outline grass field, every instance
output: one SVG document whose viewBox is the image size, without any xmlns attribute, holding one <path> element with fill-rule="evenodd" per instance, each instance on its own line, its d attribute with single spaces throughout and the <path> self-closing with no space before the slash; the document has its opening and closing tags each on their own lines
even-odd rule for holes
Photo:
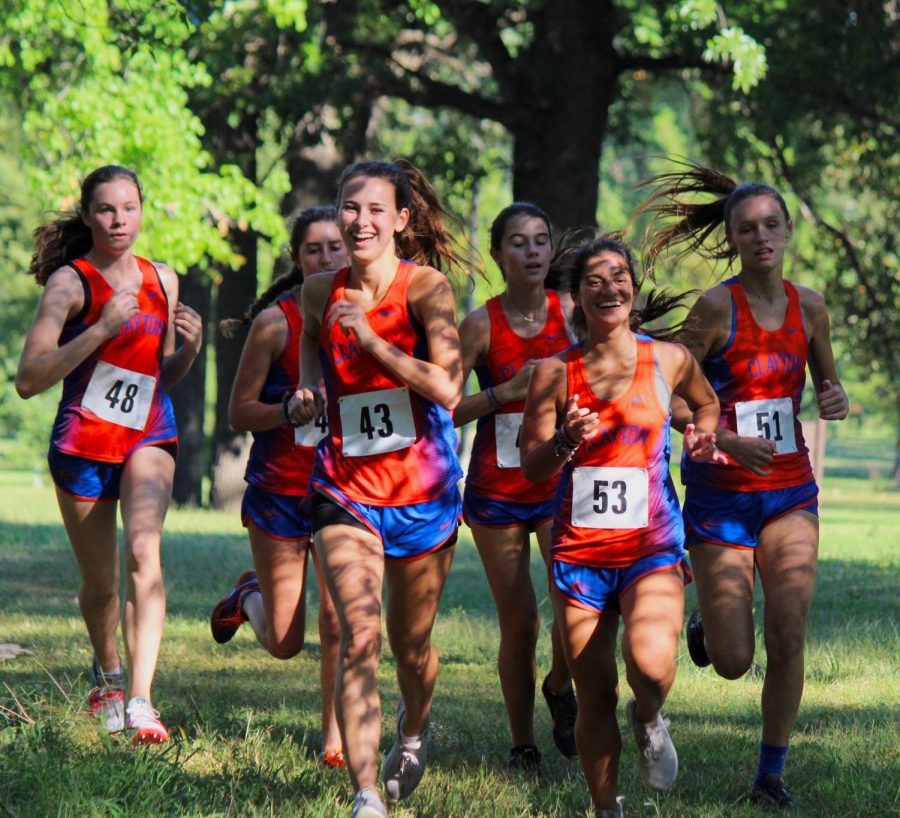
<svg viewBox="0 0 900 818">
<path fill-rule="evenodd" d="M 349 815 L 350 788 L 345 774 L 318 768 L 318 636 L 308 627 L 308 649 L 287 663 L 268 658 L 245 627 L 227 646 L 212 643 L 206 618 L 211 605 L 248 563 L 249 547 L 235 514 L 177 509 L 169 515 L 164 553 L 169 612 L 154 697 L 174 737 L 166 747 L 134 750 L 124 740 L 102 736 L 83 710 L 91 651 L 76 605 L 77 575 L 50 486 L 33 485 L 30 476 L 0 469 L 0 642 L 17 643 L 35 652 L 0 664 L 0 816 L 269 816 L 314 818 Z M 893 451 L 884 441 L 842 438 L 830 446 L 822 504 L 822 541 L 818 588 L 809 627 L 806 692 L 788 760 L 787 780 L 810 816 L 900 816 L 900 732 L 898 728 L 898 543 L 900 496 L 886 481 Z M 545 755 L 545 776 L 538 784 L 509 777 L 504 769 L 509 740 L 495 670 L 497 634 L 492 602 L 473 545 L 462 537 L 434 635 L 443 659 L 433 715 L 431 764 L 419 791 L 391 815 L 400 818 L 567 818 L 588 815 L 588 797 L 577 762 L 567 762 L 553 751 L 548 716 L 541 701 L 536 711 L 538 741 Z M 753 671 L 732 683 L 693 666 L 683 650 L 667 713 L 682 765 L 678 783 L 667 795 L 652 794 L 637 778 L 634 743 L 625 735 L 620 785 L 628 816 L 751 816 L 762 814 L 742 802 L 755 767 L 763 650 Z M 385 712 L 382 749 L 389 747 L 396 697 L 393 661 L 386 651 L 380 676 Z M 548 638 L 539 645 L 539 675 L 547 669 Z M 532 560 L 536 587 L 545 585 L 538 558 Z"/>
</svg>

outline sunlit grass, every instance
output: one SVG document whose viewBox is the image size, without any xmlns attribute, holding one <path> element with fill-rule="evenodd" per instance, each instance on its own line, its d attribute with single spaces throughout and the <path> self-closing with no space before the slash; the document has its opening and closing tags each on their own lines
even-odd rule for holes
<svg viewBox="0 0 900 818">
<path fill-rule="evenodd" d="M 167 522 L 164 556 L 169 611 L 154 698 L 174 736 L 168 747 L 134 751 L 123 739 L 102 737 L 83 711 L 90 651 L 75 599 L 79 581 L 50 486 L 34 485 L 30 473 L 0 471 L 4 501 L 0 514 L 0 642 L 16 642 L 35 651 L 0 666 L 0 815 L 33 816 L 347 816 L 351 794 L 346 775 L 318 768 L 314 757 L 320 748 L 317 634 L 310 624 L 307 648 L 298 658 L 283 663 L 268 658 L 245 627 L 225 647 L 213 644 L 206 622 L 210 606 L 249 562 L 249 547 L 235 513 L 173 509 Z M 900 494 L 887 489 L 890 446 L 861 442 L 863 462 L 873 459 L 877 474 L 844 476 L 853 463 L 851 440 L 836 446 L 836 474 L 827 477 L 822 497 L 822 541 L 818 588 L 810 620 L 806 692 L 788 760 L 788 782 L 813 816 L 897 815 L 900 748 L 898 724 L 898 542 Z M 508 777 L 504 769 L 509 742 L 495 668 L 497 633 L 492 603 L 474 547 L 463 535 L 434 634 L 443 659 L 433 717 L 432 761 L 421 787 L 406 805 L 392 810 L 392 816 L 427 818 L 577 818 L 588 814 L 588 799 L 577 762 L 566 762 L 553 751 L 548 714 L 539 700 L 536 711 L 538 741 L 544 753 L 546 770 L 541 783 Z M 742 801 L 753 773 L 759 733 L 760 667 L 733 683 L 692 665 L 684 652 L 667 710 L 682 765 L 677 785 L 668 795 L 651 794 L 637 779 L 634 746 L 626 733 L 620 779 L 628 816 L 761 816 Z M 386 651 L 380 673 L 385 719 L 382 748 L 389 746 L 397 696 L 392 658 Z M 549 665 L 546 633 L 539 646 L 539 673 Z M 536 588 L 547 584 L 536 555 L 532 567 Z M 694 590 L 688 589 L 688 609 L 694 605 Z"/>
</svg>

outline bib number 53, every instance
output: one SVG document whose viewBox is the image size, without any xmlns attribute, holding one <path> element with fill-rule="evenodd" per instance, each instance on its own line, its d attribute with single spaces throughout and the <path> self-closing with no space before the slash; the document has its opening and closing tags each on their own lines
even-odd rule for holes
<svg viewBox="0 0 900 818">
<path fill-rule="evenodd" d="M 574 527 L 605 529 L 629 529 L 646 527 L 648 523 L 649 500 L 648 495 L 648 474 L 645 469 L 618 467 L 580 467 L 573 470 L 572 499 L 572 523 Z"/>
</svg>

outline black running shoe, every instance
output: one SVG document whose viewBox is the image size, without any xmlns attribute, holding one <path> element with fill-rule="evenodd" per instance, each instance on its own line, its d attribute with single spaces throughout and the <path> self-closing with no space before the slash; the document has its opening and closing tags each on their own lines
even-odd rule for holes
<svg viewBox="0 0 900 818">
<path fill-rule="evenodd" d="M 518 772 L 540 774 L 541 770 L 541 754 L 538 748 L 533 745 L 522 745 L 517 747 L 512 748 L 508 759 L 507 768 L 510 772 Z"/>
<path fill-rule="evenodd" d="M 792 797 L 785 785 L 783 778 L 779 775 L 774 773 L 764 776 L 762 783 L 754 784 L 750 796 L 750 802 L 770 810 L 782 810 L 795 813 L 800 811 L 800 805 Z"/>
<path fill-rule="evenodd" d="M 575 737 L 575 724 L 578 708 L 572 685 L 564 693 L 555 693 L 549 688 L 549 674 L 545 679 L 541 688 L 552 718 L 552 732 L 555 745 L 561 754 L 568 758 L 576 757 L 578 753 Z"/>
<path fill-rule="evenodd" d="M 700 667 L 705 667 L 711 664 L 704 643 L 704 632 L 700 610 L 696 609 L 689 619 L 686 628 L 686 637 L 689 654 L 694 664 Z"/>
</svg>

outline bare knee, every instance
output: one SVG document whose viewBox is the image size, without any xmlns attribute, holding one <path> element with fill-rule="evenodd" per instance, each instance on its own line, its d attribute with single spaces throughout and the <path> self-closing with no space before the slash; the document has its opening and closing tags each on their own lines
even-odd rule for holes
<svg viewBox="0 0 900 818">
<path fill-rule="evenodd" d="M 93 608 L 105 608 L 118 602 L 119 595 L 118 582 L 105 581 L 101 582 L 91 581 L 84 579 L 78 594 L 79 604 L 83 607 L 87 606 Z"/>
<path fill-rule="evenodd" d="M 805 627 L 803 623 L 781 621 L 777 623 L 767 624 L 765 635 L 766 652 L 768 661 L 773 662 L 788 663 L 803 656 L 805 644 Z"/>
<path fill-rule="evenodd" d="M 726 679 L 733 680 L 744 676 L 750 668 L 754 657 L 754 645 L 749 646 L 731 645 L 726 649 L 715 649 L 707 643 L 707 652 L 717 674 Z"/>
<path fill-rule="evenodd" d="M 511 615 L 500 617 L 501 640 L 508 645 L 513 645 L 519 649 L 529 649 L 532 654 L 539 638 L 540 625 L 537 610 L 523 610 Z"/>
<path fill-rule="evenodd" d="M 299 639 L 289 636 L 279 639 L 272 639 L 267 647 L 270 654 L 273 658 L 281 660 L 287 660 L 295 657 L 303 650 L 304 644 L 304 640 L 302 636 Z"/>
<path fill-rule="evenodd" d="M 339 620 L 334 612 L 328 613 L 324 612 L 320 609 L 318 620 L 318 629 L 321 647 L 323 652 L 328 652 L 335 649 L 339 646 L 341 639 L 341 632 Z"/>
<path fill-rule="evenodd" d="M 341 631 L 341 654 L 345 666 L 376 665 L 380 658 L 382 641 L 380 628 L 360 627 L 349 627 Z"/>
</svg>

